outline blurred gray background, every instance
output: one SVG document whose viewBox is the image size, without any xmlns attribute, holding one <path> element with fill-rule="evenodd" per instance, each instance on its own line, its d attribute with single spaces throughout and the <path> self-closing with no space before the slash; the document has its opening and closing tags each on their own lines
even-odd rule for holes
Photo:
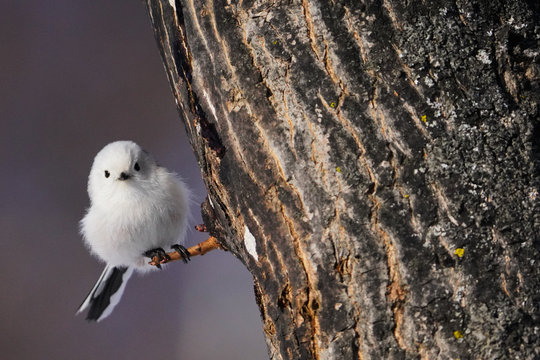
<svg viewBox="0 0 540 360">
<path fill-rule="evenodd" d="M 201 223 L 199 205 L 204 200 L 205 190 L 192 151 L 186 139 L 184 127 L 177 113 L 144 5 L 140 0 L 63 0 L 51 1 L 29 0 L 1 0 L 0 5 L 0 256 L 0 354 L 3 359 L 215 359 L 267 359 L 266 350 L 258 311 L 254 299 L 251 276 L 231 253 L 217 252 L 195 258 L 187 266 L 179 262 L 169 265 L 164 271 L 132 277 L 121 302 L 110 317 L 98 324 L 86 322 L 83 316 L 74 317 L 74 313 L 100 274 L 103 266 L 86 251 L 78 233 L 78 223 L 88 205 L 86 189 L 87 176 L 94 156 L 105 144 L 115 140 L 132 139 L 148 149 L 160 163 L 182 175 L 194 191 L 196 202 L 193 207 L 196 223 Z M 187 246 L 204 240 L 205 235 L 192 231 Z"/>
</svg>

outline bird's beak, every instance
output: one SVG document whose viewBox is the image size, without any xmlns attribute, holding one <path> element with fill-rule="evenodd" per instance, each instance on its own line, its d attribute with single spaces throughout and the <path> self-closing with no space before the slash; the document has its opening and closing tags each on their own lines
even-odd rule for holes
<svg viewBox="0 0 540 360">
<path fill-rule="evenodd" d="M 130 178 L 130 175 L 129 174 L 125 172 L 121 172 L 120 176 L 119 176 L 118 180 L 126 180 Z"/>
</svg>

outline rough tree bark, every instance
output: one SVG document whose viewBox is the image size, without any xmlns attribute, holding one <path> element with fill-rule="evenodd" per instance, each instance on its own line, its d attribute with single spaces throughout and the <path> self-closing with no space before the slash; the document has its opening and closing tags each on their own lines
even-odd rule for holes
<svg viewBox="0 0 540 360">
<path fill-rule="evenodd" d="M 409 1 L 273 1 L 147 0 L 148 8 L 172 88 L 210 195 L 202 210 L 211 233 L 247 267 L 252 274 L 271 359 L 467 359 L 540 358 L 539 183 L 539 6 L 537 1 L 475 1 L 437 2 Z"/>
</svg>

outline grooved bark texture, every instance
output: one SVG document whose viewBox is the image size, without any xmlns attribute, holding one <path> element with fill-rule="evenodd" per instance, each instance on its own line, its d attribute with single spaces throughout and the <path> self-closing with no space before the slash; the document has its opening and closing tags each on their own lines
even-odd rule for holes
<svg viewBox="0 0 540 360">
<path fill-rule="evenodd" d="M 210 195 L 202 210 L 209 229 L 252 273 L 271 359 L 534 359 L 540 357 L 539 182 L 539 11 L 537 1 L 481 1 L 431 2 L 409 1 L 176 1 L 148 0 L 148 8 L 171 84 Z"/>
</svg>

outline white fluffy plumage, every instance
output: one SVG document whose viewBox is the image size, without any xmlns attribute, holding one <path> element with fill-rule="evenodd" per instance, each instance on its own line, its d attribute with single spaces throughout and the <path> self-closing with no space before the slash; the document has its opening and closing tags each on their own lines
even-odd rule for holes
<svg viewBox="0 0 540 360">
<path fill-rule="evenodd" d="M 100 320 L 108 315 L 119 299 L 126 282 L 133 270 L 144 271 L 154 268 L 148 264 L 149 259 L 143 255 L 146 251 L 158 248 L 169 249 L 172 245 L 183 244 L 190 216 L 189 207 L 190 193 L 184 182 L 175 174 L 156 164 L 155 160 L 137 144 L 131 141 L 116 141 L 105 146 L 95 157 L 89 177 L 88 188 L 90 206 L 80 224 L 81 233 L 91 252 L 108 264 L 99 280 L 81 306 L 79 312 L 90 306 L 88 320 Z M 98 297 L 108 291 L 108 299 L 99 299 Z M 97 315 L 90 316 L 92 306 L 101 308 L 93 310 Z M 108 300 L 106 306 L 98 303 Z"/>
</svg>

